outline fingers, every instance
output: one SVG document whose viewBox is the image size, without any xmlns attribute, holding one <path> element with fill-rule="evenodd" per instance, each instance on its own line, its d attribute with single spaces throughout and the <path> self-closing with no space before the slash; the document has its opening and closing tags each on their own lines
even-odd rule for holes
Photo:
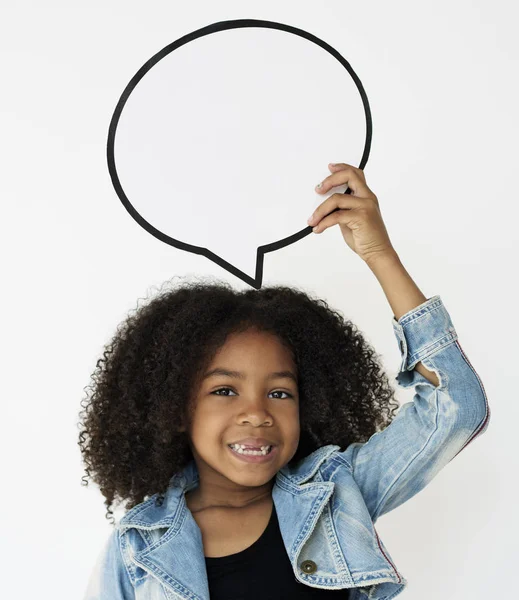
<svg viewBox="0 0 519 600">
<path fill-rule="evenodd" d="M 313 227 L 313 233 L 321 233 L 328 228 L 336 224 L 340 223 L 344 223 L 351 227 L 351 224 L 358 221 L 358 217 L 356 211 L 346 210 L 335 210 L 323 218 Z"/>
<path fill-rule="evenodd" d="M 322 219 L 331 213 L 336 209 L 355 209 L 364 206 L 363 201 L 346 194 L 334 193 L 318 206 L 312 215 L 307 221 L 308 225 L 313 226 L 317 225 Z"/>
<path fill-rule="evenodd" d="M 316 186 L 315 190 L 319 193 L 325 193 L 334 187 L 346 184 L 352 190 L 354 195 L 359 196 L 372 195 L 365 182 L 364 174 L 362 170 L 344 163 L 339 163 L 334 166 L 328 165 L 330 170 L 334 172 L 320 183 L 320 187 Z"/>
</svg>

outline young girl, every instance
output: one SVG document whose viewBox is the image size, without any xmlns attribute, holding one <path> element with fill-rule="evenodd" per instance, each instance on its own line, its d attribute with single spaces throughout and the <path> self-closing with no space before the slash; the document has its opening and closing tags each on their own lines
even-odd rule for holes
<svg viewBox="0 0 519 600">
<path fill-rule="evenodd" d="M 417 494 L 470 442 L 487 429 L 490 414 L 483 385 L 462 350 L 449 315 L 439 296 L 426 299 L 404 268 L 390 242 L 375 195 L 366 184 L 362 170 L 339 163 L 317 189 L 322 193 L 347 183 L 353 194 L 331 194 L 316 210 L 310 223 L 318 233 L 338 222 L 347 245 L 363 259 L 379 281 L 393 311 L 392 324 L 402 357 L 397 380 L 402 387 L 414 386 L 414 399 L 400 408 L 376 354 L 356 327 L 322 301 L 296 289 L 280 286 L 237 292 L 226 284 L 193 283 L 159 295 L 127 319 L 97 363 L 79 442 L 88 475 L 100 486 L 110 516 L 114 500 L 126 501 L 126 514 L 117 522 L 91 574 L 84 600 L 234 599 L 339 598 L 354 600 L 389 600 L 402 592 L 407 584 L 375 530 L 376 520 Z"/>
</svg>

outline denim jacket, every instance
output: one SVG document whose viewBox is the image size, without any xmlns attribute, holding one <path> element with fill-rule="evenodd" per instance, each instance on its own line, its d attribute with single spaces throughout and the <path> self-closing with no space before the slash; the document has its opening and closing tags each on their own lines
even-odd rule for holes
<svg viewBox="0 0 519 600">
<path fill-rule="evenodd" d="M 488 427 L 490 413 L 483 385 L 460 345 L 450 317 L 440 297 L 434 296 L 391 323 L 401 351 L 400 369 L 396 379 L 403 388 L 414 386 L 414 400 L 402 405 L 391 423 L 383 431 L 374 433 L 367 442 L 350 444 L 343 452 L 337 444 L 321 447 L 291 467 L 287 465 L 276 474 L 272 495 L 284 544 L 296 579 L 305 585 L 325 589 L 350 588 L 351 600 L 389 600 L 401 593 L 408 584 L 373 526 L 378 518 L 401 505 L 423 489 L 451 460 Z M 186 503 L 184 494 L 199 483 L 196 465 L 192 460 L 182 471 L 173 476 L 162 506 L 155 506 L 156 494 L 128 511 L 115 526 L 98 558 L 89 580 L 84 600 L 210 600 L 201 533 Z M 436 387 L 413 368 L 420 361 L 438 376 L 440 384 Z"/>
</svg>

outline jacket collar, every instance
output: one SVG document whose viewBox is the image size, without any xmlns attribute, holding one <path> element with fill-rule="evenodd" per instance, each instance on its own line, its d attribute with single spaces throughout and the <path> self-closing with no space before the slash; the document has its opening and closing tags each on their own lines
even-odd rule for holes
<svg viewBox="0 0 519 600">
<path fill-rule="evenodd" d="M 122 530 L 133 528 L 150 530 L 160 528 L 169 528 L 178 518 L 176 512 L 182 495 L 197 485 L 199 477 L 195 462 L 191 460 L 181 472 L 173 476 L 166 492 L 162 506 L 155 506 L 155 500 L 159 494 L 155 494 L 147 500 L 130 509 L 114 527 Z M 276 482 L 282 481 L 284 488 L 292 486 L 295 494 L 297 487 L 305 483 L 314 476 L 322 463 L 334 452 L 341 447 L 337 445 L 327 445 L 318 449 L 292 466 L 286 465 L 276 474 Z"/>
</svg>

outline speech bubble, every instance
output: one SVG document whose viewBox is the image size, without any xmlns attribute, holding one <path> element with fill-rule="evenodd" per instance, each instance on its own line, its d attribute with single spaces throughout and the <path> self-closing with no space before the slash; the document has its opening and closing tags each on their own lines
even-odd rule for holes
<svg viewBox="0 0 519 600">
<path fill-rule="evenodd" d="M 333 156 L 337 162 L 357 163 L 351 154 L 363 147 L 358 167 L 364 169 L 369 156 L 372 134 L 371 112 L 363 85 L 347 60 L 326 42 L 303 30 L 284 24 L 264 20 L 240 19 L 214 23 L 183 36 L 153 55 L 134 75 L 122 93 L 110 122 L 107 144 L 108 169 L 115 190 L 124 207 L 139 225 L 159 240 L 184 251 L 202 255 L 258 290 L 262 284 L 264 255 L 295 243 L 313 231 L 305 220 L 324 199 L 313 189 L 329 172 L 316 171 L 316 165 L 326 165 Z"/>
</svg>

